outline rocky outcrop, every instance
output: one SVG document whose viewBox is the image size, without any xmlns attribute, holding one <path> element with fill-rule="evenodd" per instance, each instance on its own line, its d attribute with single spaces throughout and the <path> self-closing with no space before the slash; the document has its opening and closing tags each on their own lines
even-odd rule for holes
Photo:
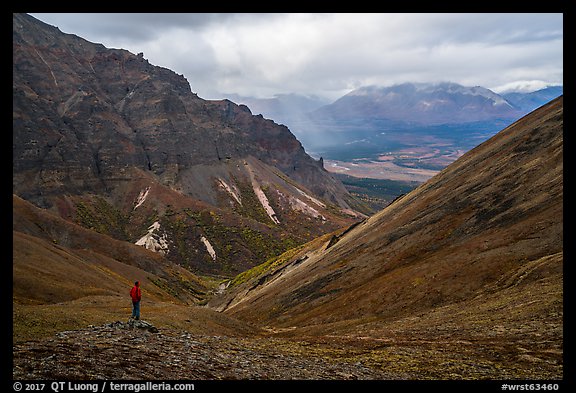
<svg viewBox="0 0 576 393">
<path fill-rule="evenodd" d="M 116 321 L 104 326 L 107 327 L 117 329 L 141 329 L 147 331 L 151 333 L 158 333 L 159 329 L 152 324 L 143 320 L 136 320 L 131 318 L 126 322 Z"/>
<path fill-rule="evenodd" d="M 161 379 L 169 380 L 254 379 L 393 379 L 406 376 L 400 373 L 391 373 L 350 361 L 328 361 L 321 356 L 311 354 L 304 357 L 296 351 L 278 350 L 279 345 L 290 346 L 290 343 L 272 339 L 269 345 L 262 345 L 259 339 L 196 335 L 181 331 L 168 330 L 161 332 L 154 332 L 119 322 L 90 327 L 81 330 L 60 332 L 56 337 L 38 342 L 28 342 L 19 344 L 14 347 L 13 379 Z M 298 348 L 300 343 L 293 343 L 292 347 Z M 303 348 L 308 344 L 302 343 Z"/>
<path fill-rule="evenodd" d="M 485 342 L 477 346 L 470 342 L 451 343 L 445 340 L 418 338 L 401 338 L 391 335 L 385 340 L 375 341 L 365 338 L 338 337 L 308 338 L 297 340 L 266 336 L 260 337 L 213 336 L 168 329 L 153 333 L 146 330 L 126 328 L 115 323 L 59 333 L 48 339 L 19 343 L 13 346 L 13 380 L 190 380 L 198 385 L 203 380 L 358 380 L 473 379 L 524 379 L 547 380 L 554 379 L 561 367 L 549 360 L 540 359 L 527 349 L 520 360 L 492 355 L 500 350 L 499 343 Z"/>
</svg>

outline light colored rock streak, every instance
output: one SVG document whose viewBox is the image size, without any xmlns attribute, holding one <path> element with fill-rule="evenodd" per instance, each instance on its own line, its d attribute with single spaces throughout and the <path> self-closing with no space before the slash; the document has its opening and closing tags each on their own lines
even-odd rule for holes
<svg viewBox="0 0 576 393">
<path fill-rule="evenodd" d="M 254 191 L 258 198 L 261 204 L 264 208 L 269 217 L 277 224 L 280 224 L 275 212 L 271 206 L 270 205 L 268 200 L 266 196 L 257 183 L 253 183 L 253 187 Z"/>
<path fill-rule="evenodd" d="M 256 180 L 253 172 L 251 167 L 248 164 L 248 172 L 249 172 L 253 189 L 258 199 L 268 215 L 272 220 L 275 224 L 280 224 L 280 223 L 275 212 L 271 206 L 266 196 L 260 187 L 260 186 Z"/>
<path fill-rule="evenodd" d="M 160 226 L 159 222 L 154 222 L 148 229 L 148 233 L 138 240 L 135 244 L 141 246 L 143 246 L 147 249 L 165 255 L 169 252 L 167 238 L 165 233 L 161 236 L 157 236 L 154 232 L 158 230 Z"/>
<path fill-rule="evenodd" d="M 296 188 L 299 193 L 304 196 L 317 205 L 325 209 L 326 205 L 317 199 L 311 196 L 298 188 Z"/>
<path fill-rule="evenodd" d="M 296 211 L 299 211 L 305 214 L 315 218 L 320 218 L 324 221 L 326 221 L 326 218 L 320 213 L 318 211 L 299 199 L 291 196 L 290 197 L 289 199 L 291 208 Z"/>
<path fill-rule="evenodd" d="M 242 205 L 238 190 L 234 187 L 230 187 L 223 179 L 219 178 L 218 179 L 221 187 L 226 191 L 241 205 Z"/>
<path fill-rule="evenodd" d="M 317 210 L 301 200 L 291 195 L 284 195 L 281 191 L 277 190 L 277 192 L 282 200 L 287 200 L 292 210 L 298 211 L 314 218 L 319 218 L 326 222 L 326 218 Z M 305 193 L 302 194 L 306 195 Z"/>
<path fill-rule="evenodd" d="M 135 207 L 132 209 L 134 210 L 143 204 L 146 199 L 151 188 L 150 186 L 145 189 L 141 191 L 140 192 L 137 198 Z"/>
<path fill-rule="evenodd" d="M 211 257 L 213 261 L 216 261 L 216 253 L 213 247 L 209 241 L 208 240 L 208 239 L 203 236 L 201 236 L 200 239 L 202 241 Z"/>
</svg>

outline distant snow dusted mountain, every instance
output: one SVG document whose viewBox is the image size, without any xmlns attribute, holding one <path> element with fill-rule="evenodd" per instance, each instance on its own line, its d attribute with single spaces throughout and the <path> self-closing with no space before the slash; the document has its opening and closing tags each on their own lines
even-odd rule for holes
<svg viewBox="0 0 576 393">
<path fill-rule="evenodd" d="M 349 160 L 370 157 L 377 157 L 384 152 L 398 151 L 403 155 L 403 149 L 430 148 L 432 153 L 439 149 L 447 155 L 468 150 L 538 107 L 561 95 L 562 87 L 549 88 L 530 93 L 512 93 L 504 96 L 482 86 L 465 86 L 452 82 L 430 83 L 413 83 L 409 82 L 390 86 L 364 86 L 350 92 L 329 105 L 321 107 L 307 114 L 306 118 L 287 124 L 307 148 L 326 159 Z M 416 161 L 413 165 L 420 165 L 422 161 Z"/>
<path fill-rule="evenodd" d="M 513 92 L 502 94 L 505 99 L 516 107 L 525 112 L 529 112 L 547 103 L 553 99 L 563 94 L 563 86 L 548 86 L 546 88 L 527 93 L 517 92 Z"/>
<path fill-rule="evenodd" d="M 522 111 L 514 106 L 501 96 L 486 88 L 478 86 L 468 87 L 449 82 L 435 84 L 423 83 L 405 83 L 388 87 L 368 86 L 359 88 L 340 98 L 332 104 L 318 109 L 311 114 L 311 118 L 316 121 L 329 120 L 348 120 L 357 118 L 370 119 L 385 119 L 391 121 L 422 125 L 457 124 L 500 119 L 515 120 L 523 115 Z"/>
<path fill-rule="evenodd" d="M 562 86 L 554 86 L 533 92 L 519 92 L 500 94 L 482 86 L 465 86 L 452 82 L 430 83 L 416 83 L 409 82 L 390 86 L 364 86 L 354 90 L 330 104 L 318 97 L 293 94 L 285 94 L 266 99 L 247 97 L 232 94 L 227 97 L 234 102 L 248 105 L 254 113 L 288 126 L 303 144 L 306 149 L 316 155 L 331 158 L 341 157 L 344 149 L 348 159 L 362 157 L 369 153 L 376 153 L 406 146 L 406 138 L 411 138 L 417 133 L 417 140 L 421 142 L 423 137 L 437 141 L 440 133 L 444 143 L 467 150 L 533 110 L 562 95 Z M 394 136 L 394 132 L 404 134 Z"/>
<path fill-rule="evenodd" d="M 393 164 L 395 173 L 416 169 L 439 170 L 467 151 L 473 148 L 538 107 L 561 95 L 562 87 L 549 88 L 530 93 L 517 93 L 502 95 L 482 86 L 465 86 L 451 82 L 436 83 L 404 83 L 391 86 L 364 86 L 352 91 L 331 104 L 318 108 L 298 120 L 287 124 L 307 149 L 315 155 L 333 162 L 329 167 L 334 170 L 334 161 L 348 174 L 354 173 L 358 176 L 380 178 L 391 175 L 382 171 L 382 165 L 389 167 Z M 360 172 L 359 165 L 367 165 Z M 342 164 L 353 162 L 353 166 Z"/>
</svg>

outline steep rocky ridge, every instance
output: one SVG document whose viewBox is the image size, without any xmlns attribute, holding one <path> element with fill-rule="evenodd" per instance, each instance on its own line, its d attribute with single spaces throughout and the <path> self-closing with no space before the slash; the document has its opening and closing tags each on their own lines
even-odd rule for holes
<svg viewBox="0 0 576 393">
<path fill-rule="evenodd" d="M 44 24 L 26 15 L 14 14 L 13 66 L 14 114 L 14 186 L 20 193 L 39 198 L 40 189 L 45 195 L 54 187 L 54 192 L 92 190 L 99 185 L 106 188 L 116 181 L 130 179 L 129 168 L 134 167 L 150 171 L 164 183 L 179 188 L 181 171 L 202 164 L 216 164 L 224 160 L 252 156 L 279 169 L 305 186 L 322 194 L 337 191 L 338 182 L 325 174 L 319 164 L 309 157 L 288 129 L 260 116 L 253 116 L 247 106 L 239 106 L 227 100 L 206 101 L 193 94 L 186 78 L 167 69 L 151 65 L 142 55 L 135 55 L 125 50 L 109 49 L 74 36 L 61 33 L 57 28 Z M 45 182 L 26 182 L 25 175 L 35 175 Z M 331 188 L 319 184 L 319 180 L 334 184 Z M 182 185 L 182 192 L 190 191 L 186 185 Z"/>
<path fill-rule="evenodd" d="M 556 379 L 562 376 L 563 320 L 563 98 L 561 97 L 514 123 L 486 142 L 466 154 L 432 179 L 372 217 L 339 236 L 326 237 L 279 258 L 277 264 L 253 269 L 253 275 L 245 274 L 246 280 L 236 280 L 220 298 L 212 299 L 211 305 L 229 315 L 260 324 L 286 336 L 359 337 L 391 345 L 403 340 L 422 344 L 442 341 L 445 350 L 450 351 L 476 351 L 474 356 L 491 361 L 547 368 Z"/>
<path fill-rule="evenodd" d="M 13 192 L 38 206 L 57 211 L 64 217 L 94 230 L 162 252 L 171 260 L 206 273 L 233 275 L 295 245 L 353 222 L 359 215 L 353 210 L 360 207 L 340 183 L 328 174 L 320 163 L 308 156 L 298 141 L 286 127 L 252 114 L 247 107 L 227 100 L 207 101 L 193 93 L 186 79 L 170 70 L 152 65 L 141 54 L 135 55 L 123 49 L 109 49 L 71 34 L 66 34 L 25 14 L 13 14 Z M 221 223 L 220 227 L 211 225 L 214 220 Z"/>
</svg>

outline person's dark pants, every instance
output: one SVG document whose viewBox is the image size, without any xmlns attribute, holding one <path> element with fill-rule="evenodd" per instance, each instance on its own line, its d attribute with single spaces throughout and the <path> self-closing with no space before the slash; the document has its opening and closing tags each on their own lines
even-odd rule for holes
<svg viewBox="0 0 576 393">
<path fill-rule="evenodd" d="M 132 317 L 137 320 L 141 319 L 140 318 L 140 301 L 136 302 L 133 302 L 132 305 Z"/>
</svg>

